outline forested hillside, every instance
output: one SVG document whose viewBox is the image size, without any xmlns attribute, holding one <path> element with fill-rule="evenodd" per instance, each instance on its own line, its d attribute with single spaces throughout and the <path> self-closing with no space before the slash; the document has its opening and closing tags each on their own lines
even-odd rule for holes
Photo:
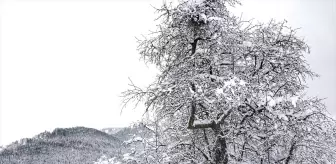
<svg viewBox="0 0 336 164">
<path fill-rule="evenodd" d="M 22 139 L 7 146 L 4 150 L 0 152 L 0 164 L 66 164 L 91 164 L 103 155 L 111 156 L 121 156 L 122 151 L 124 151 L 125 147 L 120 140 L 115 137 L 101 131 L 94 129 L 82 127 L 76 127 L 74 128 L 56 129 L 52 132 L 43 132 L 32 138 L 28 139 Z"/>
</svg>

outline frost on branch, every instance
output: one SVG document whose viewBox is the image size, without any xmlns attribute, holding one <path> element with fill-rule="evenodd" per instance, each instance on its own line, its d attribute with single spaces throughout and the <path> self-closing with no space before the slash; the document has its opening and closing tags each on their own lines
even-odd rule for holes
<svg viewBox="0 0 336 164">
<path fill-rule="evenodd" d="M 306 79 L 317 77 L 315 73 L 311 71 L 305 57 L 309 52 L 309 47 L 301 38 L 296 35 L 296 30 L 288 26 L 285 21 L 279 22 L 272 20 L 264 24 L 256 24 L 250 21 L 243 21 L 229 13 L 226 5 L 237 5 L 237 1 L 212 0 L 194 1 L 183 1 L 178 5 L 173 7 L 166 4 L 158 9 L 160 23 L 157 30 L 143 39 L 139 39 L 139 45 L 138 49 L 142 59 L 147 63 L 155 64 L 160 72 L 154 82 L 147 88 L 141 89 L 132 84 L 133 89 L 123 92 L 125 102 L 132 100 L 139 102 L 144 101 L 148 112 L 155 116 L 147 120 L 155 130 L 155 142 L 152 149 L 145 152 L 153 155 L 153 161 L 163 162 L 168 156 L 171 163 L 296 163 L 322 163 L 326 161 L 336 161 L 335 152 L 330 145 L 335 145 L 334 120 L 330 119 L 320 98 L 309 98 L 303 95 L 306 88 Z"/>
</svg>

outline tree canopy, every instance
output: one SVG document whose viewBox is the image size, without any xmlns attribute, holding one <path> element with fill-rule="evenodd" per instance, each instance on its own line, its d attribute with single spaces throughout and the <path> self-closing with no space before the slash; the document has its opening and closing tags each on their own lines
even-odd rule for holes
<svg viewBox="0 0 336 164">
<path fill-rule="evenodd" d="M 302 38 L 298 37 L 295 29 L 289 27 L 286 21 L 279 22 L 272 20 L 266 23 L 255 23 L 251 21 L 244 21 L 230 13 L 227 7 L 241 4 L 236 0 L 190 0 L 181 2 L 176 6 L 165 4 L 156 10 L 159 14 L 158 21 L 158 29 L 139 41 L 138 49 L 145 63 L 155 64 L 160 72 L 155 81 L 146 88 L 140 88 L 132 83 L 131 88 L 123 93 L 125 105 L 130 101 L 144 102 L 146 106 L 146 112 L 151 113 L 154 117 L 147 120 L 148 127 L 152 127 L 156 135 L 155 144 L 146 150 L 145 154 L 155 154 L 150 160 L 143 156 L 137 163 L 214 163 L 219 164 L 238 163 L 326 163 L 336 161 L 335 141 L 336 137 L 334 120 L 330 118 L 322 99 L 305 96 L 306 79 L 319 76 L 311 70 L 303 55 L 309 54 L 309 47 Z"/>
</svg>

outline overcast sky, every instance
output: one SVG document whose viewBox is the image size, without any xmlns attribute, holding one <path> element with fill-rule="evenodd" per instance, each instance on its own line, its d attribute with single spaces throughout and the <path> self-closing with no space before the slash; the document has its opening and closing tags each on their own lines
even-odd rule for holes
<svg viewBox="0 0 336 164">
<path fill-rule="evenodd" d="M 160 0 L 0 0 L 1 21 L 0 28 L 1 70 L 0 145 L 9 143 L 24 137 L 31 137 L 41 132 L 59 127 L 85 126 L 100 129 L 106 127 L 120 127 L 129 125 L 133 121 L 140 119 L 142 112 L 140 105 L 135 111 L 130 105 L 120 116 L 121 108 L 120 93 L 126 89 L 129 76 L 138 85 L 144 86 L 152 81 L 155 75 L 155 69 L 147 66 L 140 60 L 136 48 L 137 44 L 135 37 L 146 33 L 155 27 L 153 8 L 149 4 L 156 6 L 160 4 Z M 336 20 L 336 5 L 334 0 L 244 0 L 242 6 L 235 7 L 234 11 L 238 16 L 242 12 L 245 19 L 255 18 L 261 22 L 266 22 L 273 18 L 280 20 L 286 19 L 294 27 L 301 27 L 299 35 L 304 36 L 312 51 L 307 57 L 312 69 L 322 76 L 309 84 L 308 95 L 316 95 L 320 97 L 327 97 L 326 103 L 329 111 L 336 116 L 336 78 L 335 74 L 336 60 L 335 38 Z"/>
</svg>

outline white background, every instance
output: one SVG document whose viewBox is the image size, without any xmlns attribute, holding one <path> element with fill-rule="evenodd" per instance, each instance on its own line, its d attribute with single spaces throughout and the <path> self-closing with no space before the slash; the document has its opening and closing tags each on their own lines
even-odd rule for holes
<svg viewBox="0 0 336 164">
<path fill-rule="evenodd" d="M 120 93 L 128 88 L 128 76 L 139 86 L 145 86 L 151 82 L 155 75 L 155 70 L 152 66 L 147 67 L 140 59 L 136 49 L 137 45 L 135 37 L 147 34 L 150 29 L 155 30 L 154 11 L 150 4 L 157 6 L 162 2 L 158 0 L 50 0 L 4 0 L 0 2 L 1 20 L 0 39 L 1 59 L 1 97 L 0 120 L 0 144 L 7 144 L 24 137 L 31 137 L 41 132 L 59 127 L 85 126 L 94 128 L 117 127 L 128 126 L 131 122 L 141 118 L 142 106 L 133 111 L 133 105 L 125 109 L 121 115 L 121 105 Z M 335 36 L 336 22 L 335 1 L 331 0 L 244 0 L 242 6 L 237 6 L 233 11 L 239 16 L 242 11 L 244 19 L 254 18 L 262 22 L 266 22 L 273 18 L 280 21 L 284 19 L 288 20 L 290 25 L 302 28 L 298 34 L 304 36 L 312 51 L 307 57 L 312 69 L 321 75 L 321 78 L 309 82 L 309 95 L 316 95 L 320 97 L 329 97 L 325 101 L 330 112 L 336 116 L 336 80 L 335 71 L 336 63 Z"/>
</svg>

